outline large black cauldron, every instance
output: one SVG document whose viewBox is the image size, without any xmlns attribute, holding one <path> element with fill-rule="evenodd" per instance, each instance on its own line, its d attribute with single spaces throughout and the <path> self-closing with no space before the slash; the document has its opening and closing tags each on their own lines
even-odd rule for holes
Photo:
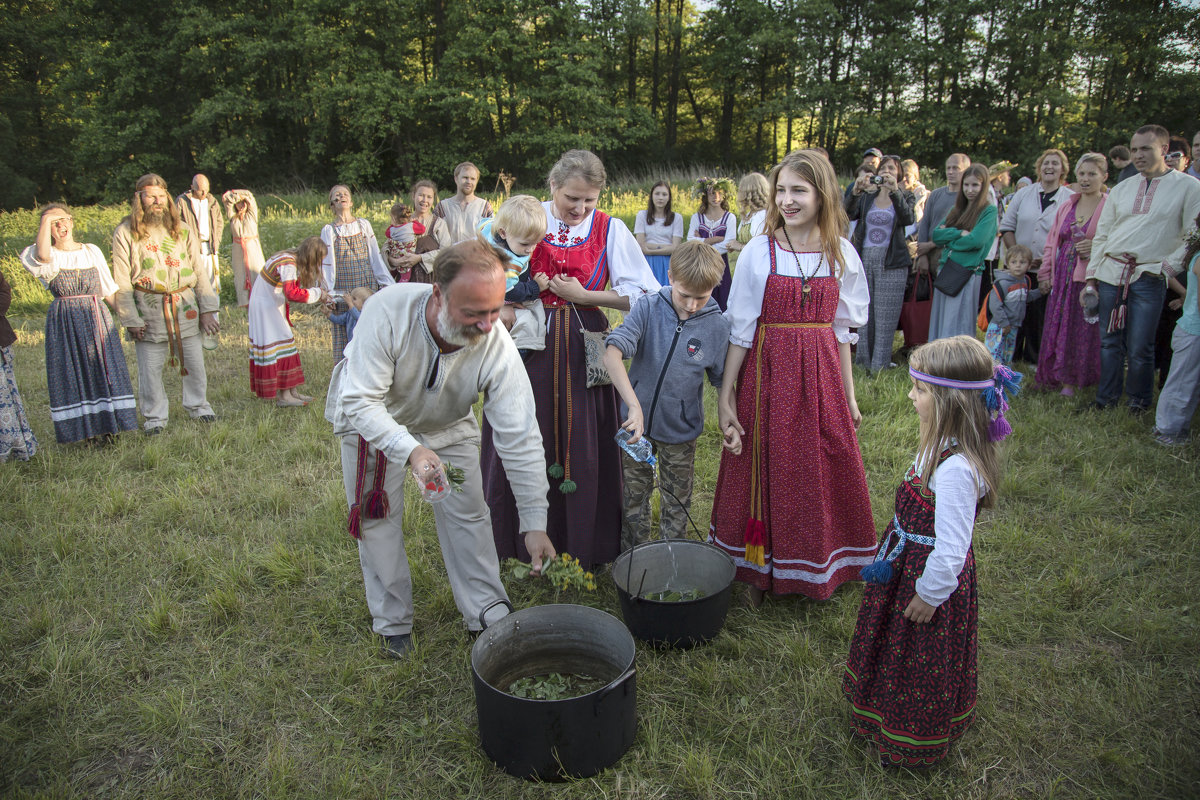
<svg viewBox="0 0 1200 800">
<path fill-rule="evenodd" d="M 481 742 L 484 751 L 499 767 L 518 777 L 552 780 L 593 775 L 618 760 L 632 744 L 636 732 L 634 642 L 625 626 L 611 614 L 579 605 L 545 605 L 514 612 L 484 630 L 472 648 L 471 659 Z M 504 690 L 518 679 L 552 672 L 586 674 L 606 681 L 603 687 L 583 696 L 555 701 L 530 700 L 507 694 Z"/>
<path fill-rule="evenodd" d="M 729 606 L 732 583 L 736 570 L 733 560 L 717 547 L 700 541 L 681 539 L 665 539 L 640 544 L 624 552 L 613 563 L 611 574 L 616 585 L 625 622 L 635 638 L 657 644 L 685 648 L 706 642 L 715 637 L 723 626 Z M 662 591 L 700 589 L 704 596 L 692 601 L 670 602 L 651 600 L 646 597 Z"/>
</svg>

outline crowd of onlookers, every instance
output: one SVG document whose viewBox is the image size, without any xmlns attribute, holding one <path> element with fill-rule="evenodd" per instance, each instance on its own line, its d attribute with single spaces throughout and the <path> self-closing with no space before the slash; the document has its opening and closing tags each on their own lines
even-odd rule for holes
<svg viewBox="0 0 1200 800">
<path fill-rule="evenodd" d="M 1135 413 L 1149 408 L 1154 372 L 1163 388 L 1173 359 L 1176 322 L 1190 330 L 1185 295 L 1189 282 L 1177 218 L 1166 232 L 1153 222 L 1178 210 L 1150 182 L 1157 166 L 1200 180 L 1199 132 L 1190 143 L 1174 135 L 1153 147 L 1162 157 L 1149 164 L 1123 144 L 1070 161 L 1060 149 L 1049 149 L 1015 182 L 1020 165 L 1004 160 L 986 167 L 954 153 L 945 161 L 945 186 L 929 191 L 915 161 L 868 148 L 843 193 L 849 239 L 862 260 L 869 299 L 867 323 L 858 331 L 854 362 L 873 373 L 894 366 L 893 337 L 902 329 L 907 345 L 979 330 L 998 363 L 1029 362 L 1037 385 L 1070 396 L 1080 388 L 1099 385 L 1094 404 L 1108 407 L 1120 398 L 1127 359 L 1129 404 Z M 222 271 L 217 254 L 225 225 L 231 232 L 231 275 L 237 303 L 250 315 L 251 390 L 284 406 L 302 405 L 312 399 L 296 390 L 304 380 L 286 316 L 289 302 L 319 302 L 330 323 L 336 362 L 368 293 L 394 282 L 430 282 L 438 251 L 472 236 L 494 209 L 475 193 L 480 171 L 467 161 L 455 169 L 455 194 L 439 203 L 433 182 L 417 181 L 408 201 L 394 204 L 382 251 L 369 221 L 354 215 L 350 189 L 339 185 L 330 192 L 331 221 L 320 233 L 319 269 L 312 268 L 316 242 L 304 249 L 299 276 L 294 253 L 268 266 L 259 242 L 257 201 L 250 191 L 232 188 L 217 199 L 202 173 L 172 203 L 164 182 L 150 175 L 138 183 L 130 216 L 114 235 L 112 270 L 100 249 L 73 241 L 70 210 L 58 203 L 44 207 L 36 243 L 22 254 L 22 263 L 55 295 L 47 323 L 48 381 L 56 439 L 101 442 L 136 426 L 133 392 L 105 302 L 119 315 L 138 351 L 140 408 L 148 434 L 166 425 L 167 405 L 158 377 L 165 363 L 182 364 L 185 412 L 202 420 L 216 418 L 204 395 L 203 333 L 215 342 Z M 737 255 L 764 228 L 769 190 L 765 176 L 751 172 L 736 185 L 728 178 L 703 178 L 695 186 L 700 208 L 687 220 L 672 209 L 672 187 L 664 180 L 654 186 L 633 227 L 639 249 L 659 284 L 666 285 L 668 260 L 681 241 L 699 240 L 711 245 L 725 266 L 713 297 L 724 312 Z M 1138 208 L 1112 211 L 1110 222 L 1128 216 L 1114 244 L 1102 221 L 1111 192 L 1129 180 Z M 1178 418 L 1161 419 L 1155 434 L 1167 445 L 1186 439 L 1188 428 Z M 1137 246 L 1173 241 L 1156 268 L 1140 262 Z M 546 289 L 528 281 L 514 296 L 526 299 Z M 31 434 L 22 433 L 14 454 L 32 450 Z M 262 278 L 264 288 L 253 308 L 251 288 Z M 1105 249 L 1095 258 L 1092 249 L 1098 236 Z"/>
</svg>

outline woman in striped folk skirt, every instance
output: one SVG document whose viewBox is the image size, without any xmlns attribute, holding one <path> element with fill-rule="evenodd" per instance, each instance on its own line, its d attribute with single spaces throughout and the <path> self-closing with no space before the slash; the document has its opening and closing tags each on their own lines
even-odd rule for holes
<svg viewBox="0 0 1200 800">
<path fill-rule="evenodd" d="M 326 254 L 325 244 L 315 235 L 304 240 L 296 250 L 286 250 L 274 255 L 260 272 L 251 292 L 248 313 L 250 348 L 250 380 L 252 390 L 262 399 L 275 399 L 278 406 L 286 407 L 306 405 L 313 398 L 297 393 L 296 388 L 305 382 L 290 320 L 290 303 L 317 303 L 329 297 L 321 286 L 321 266 Z"/>
</svg>

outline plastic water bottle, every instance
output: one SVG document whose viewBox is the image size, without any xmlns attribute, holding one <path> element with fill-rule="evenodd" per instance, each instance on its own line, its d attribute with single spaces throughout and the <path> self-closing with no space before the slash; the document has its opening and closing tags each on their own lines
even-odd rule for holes
<svg viewBox="0 0 1200 800">
<path fill-rule="evenodd" d="M 443 501 L 449 496 L 451 489 L 443 467 L 439 466 L 436 470 L 427 468 L 422 475 L 417 475 L 414 471 L 413 475 L 421 489 L 423 499 L 430 503 L 435 503 Z"/>
<path fill-rule="evenodd" d="M 201 333 L 203 349 L 211 351 L 216 349 L 219 345 L 219 333 L 209 333 L 202 330 Z M 214 321 L 218 321 L 219 314 L 214 313 Z"/>
<path fill-rule="evenodd" d="M 1097 324 L 1099 320 L 1099 297 L 1096 289 L 1089 285 L 1082 290 L 1081 298 L 1083 309 L 1083 316 L 1085 323 L 1092 324 Z"/>
<path fill-rule="evenodd" d="M 636 461 L 646 463 L 650 465 L 655 465 L 656 461 L 651 444 L 644 435 L 635 443 L 628 442 L 632 435 L 630 431 L 624 428 L 619 428 L 615 438 L 618 445 Z"/>
</svg>

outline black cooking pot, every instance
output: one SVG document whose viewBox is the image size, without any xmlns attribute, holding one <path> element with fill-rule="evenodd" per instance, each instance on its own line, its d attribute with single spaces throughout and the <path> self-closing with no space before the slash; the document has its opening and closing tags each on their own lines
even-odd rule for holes
<svg viewBox="0 0 1200 800">
<path fill-rule="evenodd" d="M 515 611 L 484 630 L 472 647 L 471 658 L 481 743 L 486 754 L 500 767 L 514 776 L 547 780 L 591 776 L 617 761 L 631 745 L 636 733 L 636 694 L 635 645 L 627 629 L 614 617 L 597 609 L 575 605 L 546 605 Z M 518 679 L 552 672 L 584 674 L 606 681 L 603 687 L 579 697 L 550 701 L 526 699 L 508 694 L 505 689 Z"/>
<path fill-rule="evenodd" d="M 733 560 L 718 547 L 698 541 L 683 539 L 665 539 L 640 544 L 621 554 L 613 563 L 611 574 L 617 587 L 622 611 L 627 626 L 634 636 L 641 640 L 661 645 L 688 648 L 708 641 L 717 635 L 724 623 L 729 606 L 732 583 L 736 570 Z M 673 602 L 651 600 L 646 596 L 663 591 L 679 590 L 700 589 L 704 595 L 696 600 Z"/>
</svg>

